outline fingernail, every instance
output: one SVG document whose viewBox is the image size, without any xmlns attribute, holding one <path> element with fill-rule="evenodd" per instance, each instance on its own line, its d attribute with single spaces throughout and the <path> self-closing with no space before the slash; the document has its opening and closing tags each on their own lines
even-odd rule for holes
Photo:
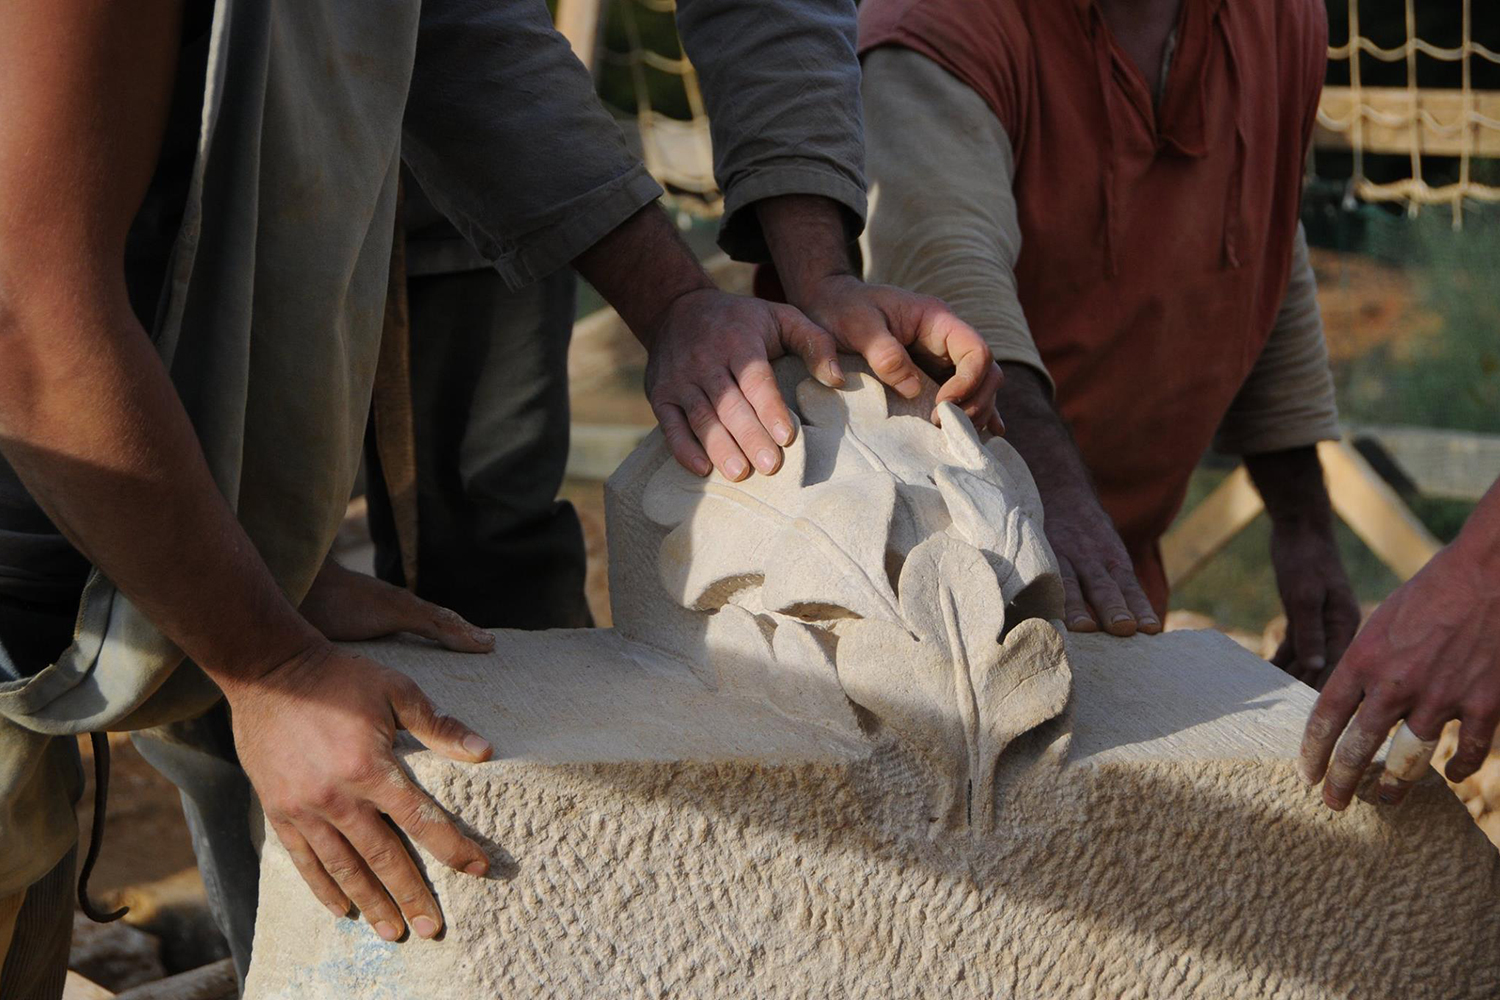
<svg viewBox="0 0 1500 1000">
<path fill-rule="evenodd" d="M 483 861 L 476 861 L 471 863 L 464 868 L 465 873 L 475 877 L 484 877 L 488 871 L 488 864 Z"/>
<path fill-rule="evenodd" d="M 418 937 L 426 939 L 431 939 L 437 934 L 438 928 L 436 921 L 426 915 L 415 917 L 411 922 L 411 928 Z"/>
<path fill-rule="evenodd" d="M 330 913 L 337 919 L 345 919 L 348 915 L 348 910 L 347 906 L 341 908 L 335 904 L 330 902 L 324 904 Z"/>
<path fill-rule="evenodd" d="M 478 642 L 487 646 L 493 646 L 496 640 L 494 635 L 488 631 L 477 626 L 470 626 L 470 635 Z"/>
<path fill-rule="evenodd" d="M 724 468 L 725 474 L 732 480 L 739 480 L 748 472 L 748 468 L 745 462 L 741 457 L 736 456 L 726 461 Z"/>
<path fill-rule="evenodd" d="M 375 925 L 375 929 L 378 935 L 384 940 L 388 942 L 395 942 L 401 935 L 400 929 L 390 922 L 386 921 L 380 921 Z"/>
<path fill-rule="evenodd" d="M 828 364 L 828 373 L 831 379 L 836 382 L 842 383 L 846 378 L 845 374 L 837 360 L 831 358 Z"/>
<path fill-rule="evenodd" d="M 1119 624 L 1133 620 L 1131 616 L 1125 612 L 1116 616 L 1112 619 L 1111 624 Z"/>
<path fill-rule="evenodd" d="M 1159 620 L 1154 617 L 1145 617 L 1140 620 L 1140 624 L 1143 628 L 1150 627 L 1159 627 L 1160 623 Z"/>
<path fill-rule="evenodd" d="M 1316 781 L 1311 771 L 1308 767 L 1299 765 L 1298 770 L 1299 777 L 1310 786 L 1316 785 Z"/>
<path fill-rule="evenodd" d="M 471 734 L 464 737 L 462 744 L 465 750 L 472 755 L 477 756 L 481 756 L 487 753 L 491 750 L 491 744 L 476 734 Z"/>
<path fill-rule="evenodd" d="M 1326 658 L 1322 656 L 1316 656 L 1308 658 L 1305 662 L 1306 667 L 1310 670 L 1319 672 L 1326 666 Z"/>
<path fill-rule="evenodd" d="M 920 381 L 916 376 L 912 375 L 907 377 L 897 384 L 896 391 L 903 396 L 909 398 L 915 397 L 920 392 Z"/>
<path fill-rule="evenodd" d="M 708 476 L 712 470 L 712 464 L 706 460 L 696 460 L 693 465 L 693 471 L 698 475 L 704 477 Z"/>
<path fill-rule="evenodd" d="M 763 449 L 756 454 L 756 467 L 764 474 L 770 474 L 775 470 L 777 463 L 777 457 L 770 449 Z"/>
<path fill-rule="evenodd" d="M 791 426 L 784 422 L 777 422 L 773 429 L 773 435 L 779 444 L 784 447 L 791 443 L 793 434 Z"/>
<path fill-rule="evenodd" d="M 1069 624 L 1069 629 L 1073 631 L 1090 632 L 1097 630 L 1097 623 L 1085 616 L 1081 616 L 1071 620 Z"/>
</svg>

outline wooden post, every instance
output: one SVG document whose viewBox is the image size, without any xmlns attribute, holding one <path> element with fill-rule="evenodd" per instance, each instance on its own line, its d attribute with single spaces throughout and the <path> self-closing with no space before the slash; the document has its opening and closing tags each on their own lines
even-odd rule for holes
<svg viewBox="0 0 1500 1000">
<path fill-rule="evenodd" d="M 588 70 L 593 73 L 601 8 L 600 0 L 558 0 L 555 18 L 556 27 L 569 41 L 575 54 Z"/>
<path fill-rule="evenodd" d="M 1162 539 L 1161 550 L 1164 568 L 1170 586 L 1177 587 L 1193 575 L 1265 509 L 1261 498 L 1251 482 L 1247 471 L 1242 464 L 1185 518 Z"/>
<path fill-rule="evenodd" d="M 1348 442 L 1324 441 L 1318 447 L 1334 510 L 1380 559 L 1404 581 L 1413 576 L 1441 548 L 1441 544 L 1410 511 L 1395 492 Z"/>
</svg>

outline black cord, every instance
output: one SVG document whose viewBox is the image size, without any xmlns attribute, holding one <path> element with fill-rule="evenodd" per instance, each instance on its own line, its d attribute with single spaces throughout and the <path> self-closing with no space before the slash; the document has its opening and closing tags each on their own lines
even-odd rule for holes
<svg viewBox="0 0 1500 1000">
<path fill-rule="evenodd" d="M 100 923 L 112 922 L 119 919 L 130 911 L 127 906 L 109 913 L 99 910 L 90 899 L 88 892 L 88 883 L 100 853 L 105 825 L 110 767 L 110 750 L 106 734 L 101 732 L 91 732 L 90 737 L 94 761 L 95 783 L 95 801 L 89 846 L 79 875 L 78 900 L 81 911 L 92 921 Z"/>
</svg>

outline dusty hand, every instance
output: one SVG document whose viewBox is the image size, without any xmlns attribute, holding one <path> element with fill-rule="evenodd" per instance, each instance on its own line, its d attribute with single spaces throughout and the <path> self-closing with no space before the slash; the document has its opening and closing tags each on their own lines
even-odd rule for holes
<svg viewBox="0 0 1500 1000">
<path fill-rule="evenodd" d="M 353 903 L 382 938 L 391 942 L 403 936 L 407 923 L 418 936 L 431 939 L 442 927 L 441 911 L 392 823 L 444 864 L 479 877 L 489 869 L 485 854 L 402 770 L 391 751 L 397 729 L 404 728 L 430 749 L 459 761 L 478 762 L 489 758 L 491 746 L 457 720 L 439 715 L 413 681 L 372 661 L 324 644 L 293 658 L 257 680 L 239 682 L 227 689 L 238 756 L 259 796 L 267 818 L 309 887 L 331 912 L 344 917 Z"/>
<path fill-rule="evenodd" d="M 863 356 L 875 374 L 904 397 L 913 398 L 920 393 L 919 367 L 941 382 L 937 403 L 953 402 L 980 428 L 1003 434 L 1004 428 L 994 401 L 1003 376 L 981 335 L 957 318 L 941 300 L 885 285 L 868 284 L 849 274 L 834 274 L 819 280 L 797 305 L 814 321 L 831 333 L 844 350 Z"/>
<path fill-rule="evenodd" d="M 708 475 L 711 461 L 729 480 L 740 481 L 754 468 L 763 474 L 773 474 L 781 465 L 780 447 L 792 443 L 795 425 L 776 383 L 769 361 L 790 352 L 802 357 L 812 375 L 827 386 L 843 384 L 833 338 L 793 307 L 702 288 L 679 296 L 643 340 L 650 346 L 646 380 L 648 398 L 674 456 L 683 466 L 700 475 Z"/>
<path fill-rule="evenodd" d="M 1335 811 L 1347 807 L 1362 776 L 1395 724 L 1403 719 L 1417 740 L 1435 742 L 1448 720 L 1462 719 L 1458 751 L 1446 766 L 1446 776 L 1455 783 L 1471 776 L 1485 760 L 1500 720 L 1500 654 L 1494 640 L 1500 632 L 1500 595 L 1460 550 L 1449 547 L 1376 609 L 1328 680 L 1309 718 L 1301 749 L 1301 774 L 1311 785 L 1324 780 L 1323 799 Z M 1382 801 L 1397 802 L 1425 769 L 1426 761 L 1416 756 L 1382 777 L 1378 791 Z"/>
<path fill-rule="evenodd" d="M 328 639 L 334 641 L 359 641 L 379 638 L 401 632 L 412 633 L 437 642 L 447 649 L 462 652 L 486 652 L 494 648 L 494 635 L 468 622 L 455 612 L 423 600 L 404 589 L 344 567 L 329 556 L 300 607 L 301 614 Z"/>
<path fill-rule="evenodd" d="M 1071 631 L 1086 632 L 1104 630 L 1115 636 L 1133 636 L 1137 631 L 1153 634 L 1161 632 L 1161 623 L 1135 575 L 1132 562 L 1111 520 L 1087 485 L 1064 496 L 1045 494 L 1045 532 L 1059 563 L 1065 594 L 1064 622 Z"/>
<path fill-rule="evenodd" d="M 1359 628 L 1360 610 L 1339 556 L 1331 522 L 1303 522 L 1272 525 L 1271 556 L 1287 621 L 1287 635 L 1270 662 L 1313 687 L 1318 685 L 1329 667 L 1336 666 Z"/>
</svg>

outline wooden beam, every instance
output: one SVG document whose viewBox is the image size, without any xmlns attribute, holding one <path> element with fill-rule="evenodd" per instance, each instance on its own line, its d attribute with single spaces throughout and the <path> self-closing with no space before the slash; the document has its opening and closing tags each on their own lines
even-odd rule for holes
<svg viewBox="0 0 1500 1000">
<path fill-rule="evenodd" d="M 117 995 L 116 1000 L 235 1000 L 239 995 L 237 978 L 232 959 L 225 959 L 154 982 L 136 986 Z"/>
<path fill-rule="evenodd" d="M 1418 493 L 1429 497 L 1477 502 L 1500 476 L 1500 435 L 1460 432 L 1412 427 L 1365 426 L 1349 430 L 1349 436 L 1358 444 L 1372 444 L 1379 448 Z"/>
<path fill-rule="evenodd" d="M 1465 152 L 1478 157 L 1500 157 L 1500 131 L 1476 122 L 1464 124 L 1471 111 L 1492 121 L 1500 120 L 1500 91 L 1471 91 L 1469 105 L 1462 90 L 1452 89 L 1361 88 L 1357 93 L 1350 87 L 1325 87 L 1322 94 L 1319 119 L 1314 135 L 1315 147 L 1334 149 L 1353 149 L 1356 133 L 1365 152 L 1405 155 L 1415 149 L 1424 154 L 1458 156 Z M 1361 103 L 1371 111 L 1359 123 L 1354 122 Z"/>
<path fill-rule="evenodd" d="M 1193 575 L 1263 511 L 1264 505 L 1253 485 L 1244 466 L 1240 466 L 1161 540 L 1161 550 L 1165 572 L 1170 586 L 1177 587 Z"/>
<path fill-rule="evenodd" d="M 1410 511 L 1395 492 L 1348 442 L 1324 441 L 1318 448 L 1334 510 L 1380 559 L 1404 581 L 1414 575 L 1441 548 L 1441 544 Z"/>
<path fill-rule="evenodd" d="M 575 54 L 588 70 L 593 73 L 601 9 L 601 0 L 558 0 L 556 9 L 555 26 L 568 40 Z"/>
</svg>

